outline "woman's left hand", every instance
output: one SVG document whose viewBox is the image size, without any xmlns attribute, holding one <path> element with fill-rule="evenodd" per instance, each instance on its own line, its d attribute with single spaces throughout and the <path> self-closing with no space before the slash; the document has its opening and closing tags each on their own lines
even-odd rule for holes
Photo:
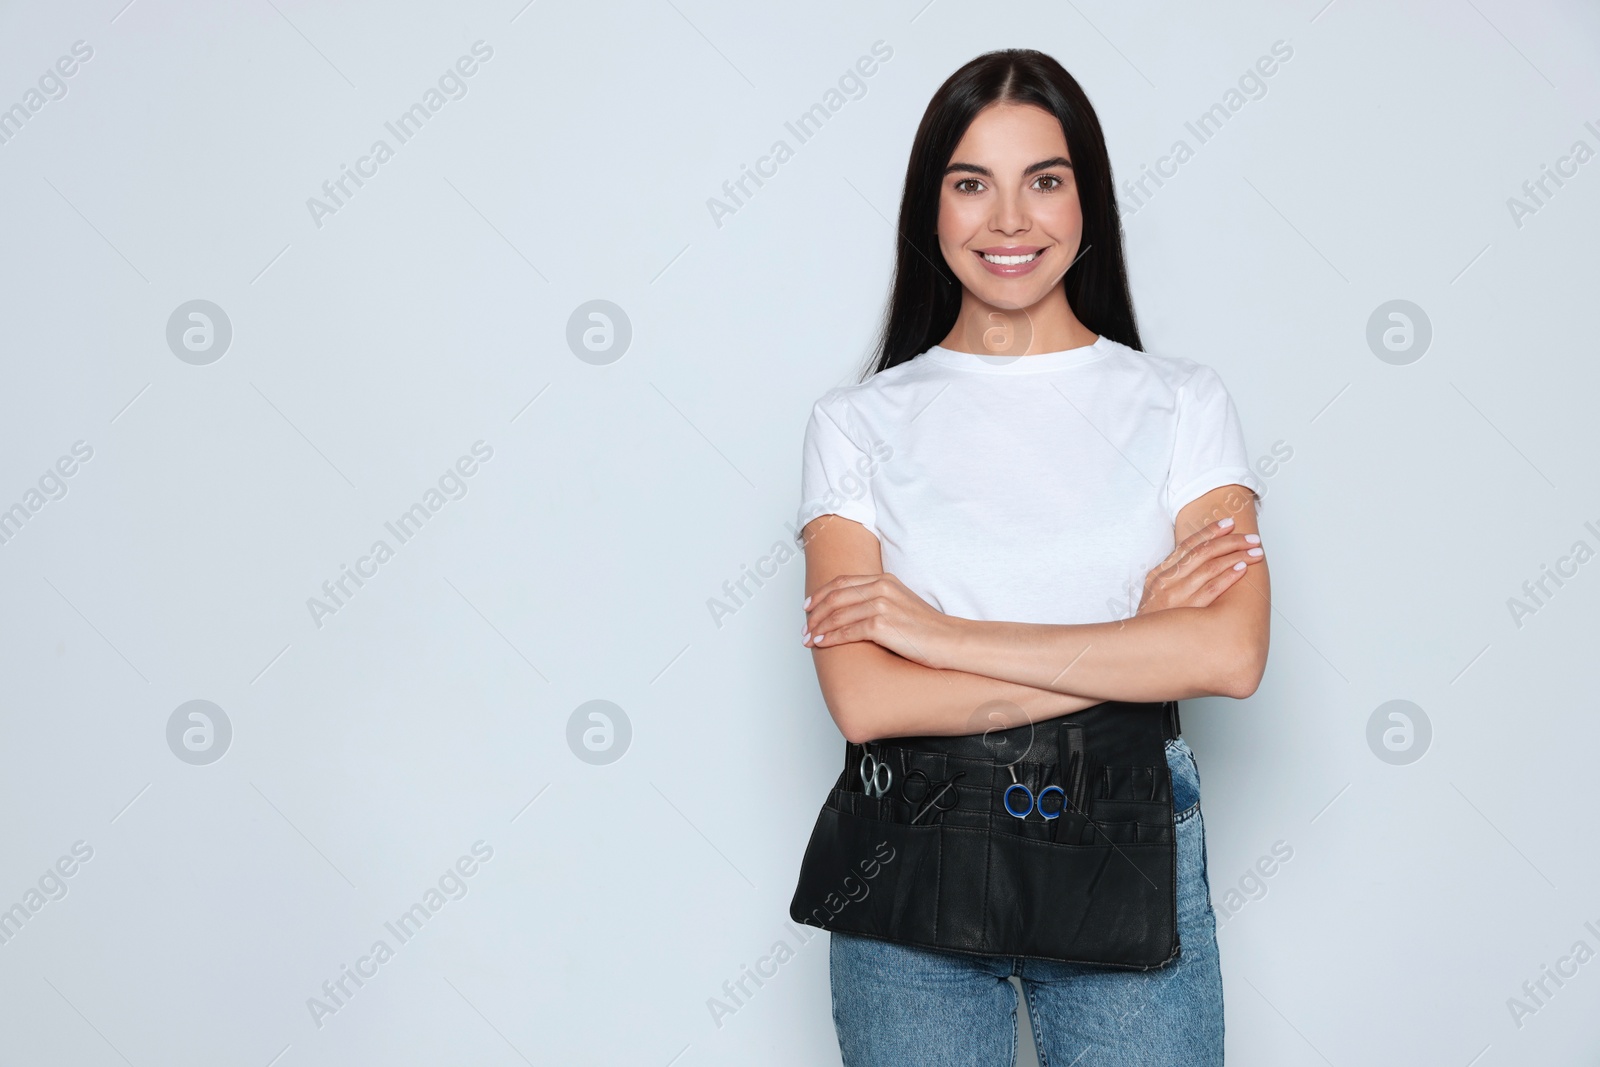
<svg viewBox="0 0 1600 1067">
<path fill-rule="evenodd" d="M 808 647 L 830 647 L 856 641 L 871 641 L 921 665 L 940 670 L 947 661 L 947 650 L 956 637 L 959 621 L 934 609 L 890 573 L 862 575 L 840 575 L 817 589 L 805 603 L 807 620 L 802 642 Z"/>
</svg>

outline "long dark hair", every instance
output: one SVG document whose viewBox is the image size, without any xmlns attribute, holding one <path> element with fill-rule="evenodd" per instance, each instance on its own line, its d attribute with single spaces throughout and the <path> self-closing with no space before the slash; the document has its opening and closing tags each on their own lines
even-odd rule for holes
<svg viewBox="0 0 1600 1067">
<path fill-rule="evenodd" d="M 1005 49 L 982 54 L 953 73 L 933 96 L 918 127 L 910 154 L 899 214 L 895 270 L 890 298 L 871 367 L 862 379 L 909 360 L 945 338 L 956 323 L 963 292 L 939 249 L 936 231 L 941 184 L 956 147 L 977 114 L 992 103 L 1006 102 L 1038 106 L 1058 118 L 1067 143 L 1083 217 L 1082 250 L 1062 280 L 1069 306 L 1085 328 L 1142 352 L 1129 290 L 1110 162 L 1097 115 L 1079 83 L 1051 56 L 1033 49 Z"/>
</svg>

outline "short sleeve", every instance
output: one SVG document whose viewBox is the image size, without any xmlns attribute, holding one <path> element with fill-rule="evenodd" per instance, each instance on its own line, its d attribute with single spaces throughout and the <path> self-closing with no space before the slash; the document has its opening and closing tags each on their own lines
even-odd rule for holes
<svg viewBox="0 0 1600 1067">
<path fill-rule="evenodd" d="M 1265 485 L 1250 466 L 1240 419 L 1223 381 L 1214 369 L 1201 365 L 1177 390 L 1175 444 L 1164 493 L 1164 502 L 1169 519 L 1175 523 L 1180 509 L 1211 490 L 1231 484 L 1240 484 L 1255 492 L 1258 502 L 1265 493 Z"/>
<path fill-rule="evenodd" d="M 840 426 L 838 394 L 830 393 L 815 403 L 805 433 L 802 452 L 801 503 L 794 528 L 795 541 L 802 542 L 802 531 L 807 523 L 823 514 L 835 514 L 859 522 L 877 536 L 876 509 L 870 480 L 880 466 L 878 452 L 887 448 L 879 444 L 873 452 L 861 446 Z"/>
</svg>

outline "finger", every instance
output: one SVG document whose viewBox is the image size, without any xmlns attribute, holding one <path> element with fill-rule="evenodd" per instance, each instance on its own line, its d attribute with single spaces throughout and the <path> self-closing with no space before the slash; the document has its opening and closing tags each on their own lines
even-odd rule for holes
<svg viewBox="0 0 1600 1067">
<path fill-rule="evenodd" d="M 820 617 L 818 612 L 825 612 L 842 603 L 859 601 L 862 597 L 861 587 L 870 585 L 883 576 L 879 575 L 840 575 L 818 588 L 803 604 L 803 611 L 807 618 L 806 627 L 814 632 L 818 629 L 814 624 Z"/>
<path fill-rule="evenodd" d="M 1245 534 L 1224 534 L 1206 540 L 1188 550 L 1184 561 L 1202 562 L 1226 553 L 1242 550 L 1249 546 Z"/>
<path fill-rule="evenodd" d="M 813 632 L 818 632 L 820 620 L 826 618 L 826 613 L 844 605 L 861 602 L 872 597 L 875 591 L 872 587 L 888 576 L 880 575 L 841 575 L 822 586 L 809 598 L 809 606 L 803 609 L 807 617 L 807 628 Z"/>
<path fill-rule="evenodd" d="M 806 644 L 814 650 L 818 648 L 829 648 L 854 642 L 870 641 L 870 638 L 862 634 L 855 628 L 846 626 L 823 634 L 813 634 Z"/>
<path fill-rule="evenodd" d="M 1229 516 L 1212 523 L 1207 524 L 1194 533 L 1183 539 L 1175 548 L 1175 554 L 1180 553 L 1187 549 L 1191 549 L 1217 537 L 1230 534 L 1234 525 L 1234 520 Z"/>
<path fill-rule="evenodd" d="M 1221 520 L 1216 523 L 1207 524 L 1199 530 L 1178 542 L 1165 558 L 1152 569 L 1152 573 L 1172 566 L 1180 561 L 1191 551 L 1211 538 L 1225 532 L 1228 528 L 1220 526 Z"/>
<path fill-rule="evenodd" d="M 1231 566 L 1234 562 L 1244 561 L 1247 565 L 1264 561 L 1264 553 L 1260 546 L 1244 543 L 1234 550 L 1220 557 L 1219 561 L 1224 562 Z"/>
<path fill-rule="evenodd" d="M 1234 562 L 1243 561 L 1247 563 L 1259 562 L 1265 556 L 1259 545 L 1248 542 L 1245 535 L 1235 535 L 1208 543 L 1195 558 L 1196 570 L 1211 572 L 1215 566 L 1231 566 Z"/>
<path fill-rule="evenodd" d="M 880 604 L 880 598 L 873 597 L 851 602 L 838 602 L 813 619 L 809 629 L 814 637 L 820 634 L 830 634 L 853 625 L 860 625 L 883 617 L 884 605 Z"/>
<path fill-rule="evenodd" d="M 813 607 L 822 598 L 829 594 L 838 590 L 873 581 L 884 576 L 880 574 L 855 575 L 843 574 L 837 576 L 820 586 L 808 599 Z"/>
<path fill-rule="evenodd" d="M 1235 534 L 1226 534 L 1213 537 L 1199 543 L 1189 550 L 1163 577 L 1182 578 L 1212 561 L 1232 554 L 1259 548 L 1258 544 L 1250 542 L 1248 538 L 1255 535 Z"/>
<path fill-rule="evenodd" d="M 812 644 L 819 635 L 835 632 L 849 621 L 841 613 L 855 606 L 857 600 L 845 601 L 835 598 L 822 602 L 814 602 L 812 608 L 807 614 L 806 629 L 812 636 Z"/>
<path fill-rule="evenodd" d="M 843 614 L 824 624 L 821 629 L 812 633 L 809 643 L 811 647 L 828 647 L 855 641 L 877 641 L 879 636 L 879 617 L 869 611 L 856 611 L 847 614 Z"/>
<path fill-rule="evenodd" d="M 1243 552 L 1233 552 L 1197 563 L 1191 561 L 1181 575 L 1164 581 L 1161 586 L 1163 600 L 1166 605 L 1205 606 L 1197 600 L 1202 597 L 1208 583 L 1232 570 L 1236 564 L 1255 561 Z"/>
<path fill-rule="evenodd" d="M 1232 564 L 1219 574 L 1202 585 L 1195 598 L 1196 606 L 1207 606 L 1213 602 L 1224 592 L 1243 577 L 1248 565 Z"/>
<path fill-rule="evenodd" d="M 1247 551 L 1236 551 L 1210 561 L 1204 566 L 1198 569 L 1193 577 L 1196 589 L 1202 588 L 1208 582 L 1220 575 L 1237 570 L 1242 574 L 1250 564 L 1263 561 L 1264 556 L 1250 556 Z"/>
<path fill-rule="evenodd" d="M 1214 561 L 1198 573 L 1202 579 L 1196 590 L 1196 595 L 1200 595 L 1209 585 L 1219 577 L 1228 579 L 1228 585 L 1246 575 L 1251 564 L 1264 562 L 1264 555 L 1249 555 L 1254 548 L 1233 553 Z"/>
<path fill-rule="evenodd" d="M 1210 557 L 1207 547 L 1218 538 L 1227 536 L 1232 527 L 1231 518 L 1208 524 L 1180 542 L 1173 549 L 1150 573 L 1175 577 L 1187 572 L 1187 566 L 1197 559 L 1203 560 Z"/>
<path fill-rule="evenodd" d="M 871 642 L 916 662 L 931 665 L 926 653 L 894 620 L 898 617 L 893 610 L 894 604 L 883 597 L 874 597 L 868 602 L 838 609 L 832 622 L 822 624 L 808 642 L 811 647 L 829 647 L 850 642 Z"/>
<path fill-rule="evenodd" d="M 1196 549 L 1221 532 L 1215 524 L 1209 524 L 1200 530 L 1177 543 L 1169 553 L 1153 570 L 1169 569 L 1177 565 Z"/>
</svg>

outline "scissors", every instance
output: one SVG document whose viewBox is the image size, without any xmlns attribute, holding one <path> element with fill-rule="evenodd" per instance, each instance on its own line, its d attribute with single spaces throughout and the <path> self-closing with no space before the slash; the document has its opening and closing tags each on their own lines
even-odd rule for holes
<svg viewBox="0 0 1600 1067">
<path fill-rule="evenodd" d="M 1003 793 L 1003 804 L 1009 815 L 1024 820 L 1036 807 L 1042 817 L 1047 820 L 1058 818 L 1066 806 L 1066 794 L 1061 787 L 1053 785 L 1046 786 L 1035 796 L 1029 788 L 1017 780 L 1014 766 L 1008 766 L 1012 782 Z M 1047 809 L 1046 799 L 1053 793 L 1061 800 L 1053 801 Z M 1020 797 L 1022 802 L 1020 811 L 1013 797 Z"/>
<path fill-rule="evenodd" d="M 881 799 L 888 791 L 892 782 L 892 770 L 886 761 L 880 761 L 869 751 L 864 753 L 860 766 L 860 774 L 866 795 Z M 883 780 L 879 785 L 880 771 Z"/>
<path fill-rule="evenodd" d="M 918 768 L 907 773 L 906 778 L 902 785 L 902 798 L 919 808 L 909 821 L 914 824 L 930 811 L 947 812 L 952 810 L 959 804 L 959 791 L 954 784 L 967 772 L 959 772 L 949 779 L 935 784 L 926 773 Z M 914 796 L 912 786 L 916 787 Z"/>
</svg>

